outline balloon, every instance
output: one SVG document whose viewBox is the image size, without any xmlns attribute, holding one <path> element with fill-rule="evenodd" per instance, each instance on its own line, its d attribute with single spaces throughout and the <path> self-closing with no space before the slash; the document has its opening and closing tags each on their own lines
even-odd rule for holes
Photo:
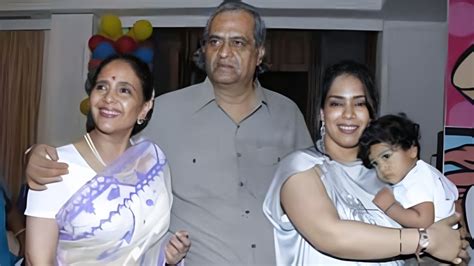
<svg viewBox="0 0 474 266">
<path fill-rule="evenodd" d="M 125 36 L 120 37 L 115 43 L 115 49 L 120 53 L 124 54 L 133 52 L 136 49 L 138 44 L 137 43 L 132 37 L 124 35 Z"/>
<path fill-rule="evenodd" d="M 127 36 L 128 36 L 134 39 L 135 40 L 137 40 L 134 33 L 133 28 L 132 28 L 127 32 Z"/>
<path fill-rule="evenodd" d="M 148 20 L 139 20 L 134 23 L 132 30 L 136 40 L 139 41 L 143 41 L 147 39 L 151 36 L 153 29 L 153 28 L 151 24 Z"/>
<path fill-rule="evenodd" d="M 98 67 L 102 61 L 103 60 L 97 59 L 90 59 L 88 65 L 88 69 L 89 71 Z"/>
<path fill-rule="evenodd" d="M 147 41 L 140 42 L 139 46 L 142 47 L 148 47 L 153 48 L 154 46 L 154 42 L 150 40 L 145 40 Z"/>
<path fill-rule="evenodd" d="M 88 45 L 89 48 L 92 52 L 97 46 L 97 45 L 103 42 L 112 42 L 111 40 L 101 35 L 97 34 L 95 35 L 94 35 L 89 38 Z"/>
<path fill-rule="evenodd" d="M 87 97 L 81 101 L 80 106 L 80 110 L 82 114 L 87 115 L 89 111 L 90 108 L 89 97 Z"/>
<path fill-rule="evenodd" d="M 103 42 L 98 45 L 97 46 L 95 50 L 93 51 L 92 56 L 93 59 L 98 59 L 103 60 L 112 55 L 116 54 L 116 52 L 112 44 L 111 44 L 107 42 Z"/>
<path fill-rule="evenodd" d="M 134 55 L 138 58 L 144 62 L 148 64 L 152 63 L 153 59 L 153 49 L 149 47 L 140 47 L 132 54 Z"/>
<path fill-rule="evenodd" d="M 115 40 L 116 39 L 122 35 L 122 25 L 120 20 L 117 16 L 108 14 L 110 15 L 105 15 L 101 17 L 100 26 L 100 31 L 107 36 L 108 36 Z"/>
</svg>

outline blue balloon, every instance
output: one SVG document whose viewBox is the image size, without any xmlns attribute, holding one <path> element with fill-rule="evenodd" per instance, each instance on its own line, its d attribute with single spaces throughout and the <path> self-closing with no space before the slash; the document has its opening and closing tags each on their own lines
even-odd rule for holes
<svg viewBox="0 0 474 266">
<path fill-rule="evenodd" d="M 95 59 L 103 60 L 110 56 L 117 54 L 112 44 L 108 42 L 101 42 L 101 43 L 97 45 L 92 54 L 92 58 Z"/>
<path fill-rule="evenodd" d="M 134 51 L 133 54 L 135 56 L 144 62 L 148 64 L 152 63 L 153 59 L 153 49 L 150 47 L 140 47 Z"/>
</svg>

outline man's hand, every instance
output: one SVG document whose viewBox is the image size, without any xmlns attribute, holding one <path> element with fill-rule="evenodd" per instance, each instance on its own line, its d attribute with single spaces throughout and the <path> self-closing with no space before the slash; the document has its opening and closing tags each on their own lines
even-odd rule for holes
<svg viewBox="0 0 474 266">
<path fill-rule="evenodd" d="M 58 158 L 56 148 L 43 144 L 35 145 L 29 153 L 28 160 L 26 168 L 26 175 L 28 183 L 30 189 L 37 190 L 45 190 L 46 188 L 45 184 L 61 181 L 63 179 L 59 176 L 63 175 L 68 174 L 68 165 L 64 163 L 57 162 Z"/>
<path fill-rule="evenodd" d="M 382 211 L 386 212 L 396 201 L 392 192 L 389 188 L 385 187 L 384 187 L 376 194 L 373 200 L 374 204 L 378 206 Z"/>
<path fill-rule="evenodd" d="M 187 231 L 181 230 L 175 233 L 170 239 L 165 248 L 166 265 L 175 265 L 179 263 L 186 255 L 190 248 L 191 244 Z"/>
</svg>

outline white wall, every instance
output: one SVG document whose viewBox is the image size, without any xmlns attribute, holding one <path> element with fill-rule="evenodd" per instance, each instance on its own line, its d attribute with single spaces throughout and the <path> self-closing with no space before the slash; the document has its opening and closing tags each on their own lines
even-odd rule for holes
<svg viewBox="0 0 474 266">
<path fill-rule="evenodd" d="M 79 103 L 86 95 L 84 88 L 84 83 L 86 75 L 86 68 L 89 57 L 87 45 L 87 41 L 93 33 L 93 28 L 94 16 L 91 14 L 53 14 L 51 17 L 51 28 L 47 36 L 47 42 L 44 60 L 44 70 L 43 85 L 41 98 L 38 128 L 38 143 L 49 143 L 53 145 L 62 145 L 73 141 L 84 134 L 85 122 L 85 116 L 80 113 L 79 108 Z"/>
<path fill-rule="evenodd" d="M 382 96 L 381 113 L 392 113 L 405 112 L 411 119 L 420 124 L 421 134 L 421 155 L 423 159 L 429 162 L 431 155 L 436 153 L 437 141 L 437 133 L 443 129 L 444 117 L 444 74 L 447 57 L 447 24 L 438 22 L 414 22 L 384 21 L 381 52 L 380 77 Z"/>
</svg>

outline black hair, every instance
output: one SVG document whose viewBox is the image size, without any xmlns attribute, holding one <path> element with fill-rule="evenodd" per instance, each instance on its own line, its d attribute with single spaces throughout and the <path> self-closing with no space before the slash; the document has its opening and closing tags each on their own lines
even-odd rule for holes
<svg viewBox="0 0 474 266">
<path fill-rule="evenodd" d="M 254 26 L 253 35 L 255 42 L 255 46 L 259 48 L 264 46 L 266 37 L 266 27 L 264 22 L 259 13 L 258 9 L 253 6 L 243 2 L 239 1 L 223 1 L 212 13 L 207 21 L 203 34 L 201 44 L 197 51 L 193 54 L 193 60 L 196 66 L 201 70 L 205 71 L 205 54 L 202 49 L 208 39 L 211 25 L 215 17 L 220 14 L 226 12 L 237 11 L 241 11 L 246 12 L 252 16 L 254 21 Z M 256 67 L 256 72 L 254 77 L 256 77 L 269 69 L 266 63 L 262 63 Z"/>
<path fill-rule="evenodd" d="M 85 86 L 86 91 L 89 97 L 92 90 L 96 85 L 97 79 L 103 68 L 110 63 L 118 60 L 122 61 L 126 63 L 131 67 L 133 71 L 140 81 L 145 102 L 151 100 L 153 96 L 153 77 L 149 67 L 146 63 L 134 56 L 129 54 L 117 54 L 109 57 L 102 61 L 99 66 L 95 69 L 90 71 Z M 144 129 L 147 125 L 152 116 L 153 110 L 153 106 L 148 112 L 142 124 L 135 124 L 132 130 L 131 135 L 132 136 L 138 133 Z M 95 128 L 95 124 L 92 118 L 90 109 L 87 115 L 86 129 L 88 133 Z"/>
<path fill-rule="evenodd" d="M 359 141 L 359 146 L 358 157 L 362 159 L 363 163 L 367 168 L 371 168 L 369 156 L 370 152 L 370 147 L 375 144 L 384 143 L 407 150 L 414 146 L 418 148 L 417 158 L 419 158 L 420 150 L 420 146 L 419 141 L 420 137 L 419 130 L 419 125 L 407 118 L 405 114 L 401 113 L 398 115 L 386 115 L 372 121 L 364 131 Z"/>
<path fill-rule="evenodd" d="M 366 102 L 370 118 L 374 119 L 378 116 L 379 100 L 378 90 L 375 85 L 374 79 L 366 65 L 350 60 L 344 60 L 327 68 L 323 76 L 321 90 L 319 107 L 317 110 L 323 109 L 326 101 L 327 96 L 335 79 L 340 76 L 345 75 L 349 75 L 355 77 L 363 84 Z M 318 114 L 318 120 L 316 125 L 320 125 L 321 119 Z M 322 136 L 318 136 L 319 139 Z"/>
</svg>

